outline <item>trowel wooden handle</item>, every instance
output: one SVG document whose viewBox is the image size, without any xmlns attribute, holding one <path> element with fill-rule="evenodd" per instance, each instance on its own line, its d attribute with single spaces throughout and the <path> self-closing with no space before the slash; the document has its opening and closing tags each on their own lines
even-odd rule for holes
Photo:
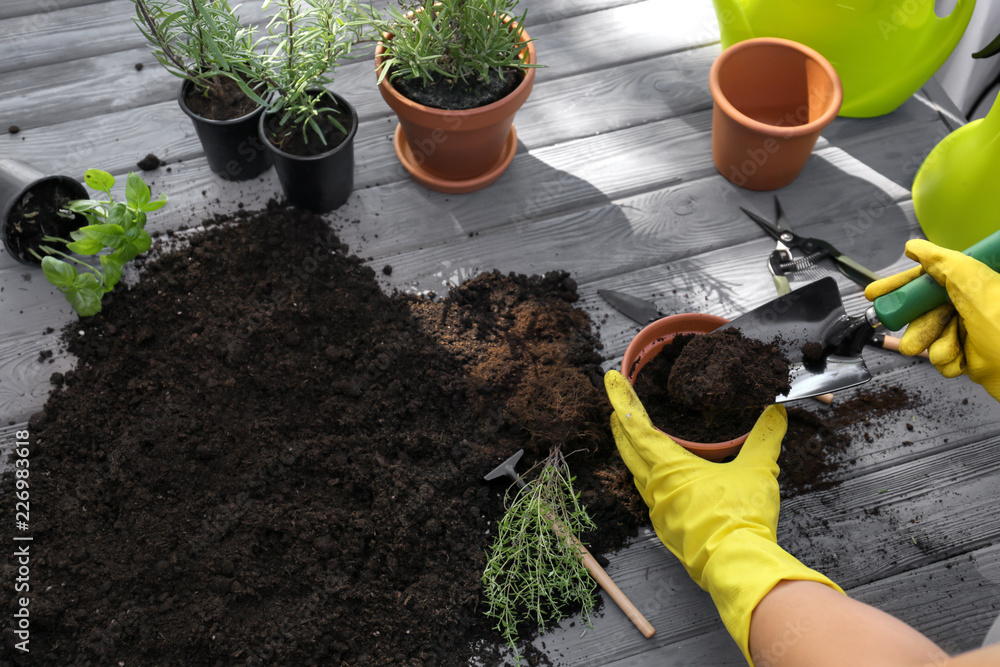
<svg viewBox="0 0 1000 667">
<path fill-rule="evenodd" d="M 881 337 L 880 344 L 883 349 L 899 352 L 900 339 L 896 337 L 886 335 Z M 913 356 L 924 358 L 928 358 L 929 354 L 927 350 Z"/>
<path fill-rule="evenodd" d="M 582 563 L 601 587 L 613 600 L 646 638 L 651 638 L 655 633 L 655 629 L 614 582 L 589 551 L 575 536 L 569 533 L 561 523 L 553 520 L 552 528 L 560 537 L 571 542 L 580 552 Z"/>
</svg>

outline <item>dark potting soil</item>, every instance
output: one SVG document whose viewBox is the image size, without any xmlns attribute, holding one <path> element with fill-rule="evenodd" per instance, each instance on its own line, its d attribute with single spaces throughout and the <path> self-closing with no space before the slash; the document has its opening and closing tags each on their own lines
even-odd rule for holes
<svg viewBox="0 0 1000 667">
<path fill-rule="evenodd" d="M 828 488 L 836 484 L 838 470 L 852 462 L 845 459 L 845 451 L 856 437 L 862 437 L 869 441 L 880 435 L 887 424 L 906 416 L 908 412 L 922 405 L 921 397 L 910 394 L 902 387 L 891 385 L 862 389 L 848 398 L 838 396 L 831 406 L 819 408 L 787 407 L 788 430 L 782 444 L 782 451 L 779 461 L 781 472 L 779 476 L 782 497 L 792 497 L 804 492 Z"/>
<path fill-rule="evenodd" d="M 823 353 L 825 348 L 818 342 L 808 342 L 801 346 L 800 351 L 802 355 L 803 364 L 807 366 L 814 366 L 822 363 L 824 359 Z"/>
<path fill-rule="evenodd" d="M 442 300 L 384 294 L 369 269 L 317 217 L 272 205 L 260 215 L 241 213 L 190 237 L 190 246 L 147 263 L 140 283 L 112 294 L 99 315 L 69 324 L 63 338 L 79 365 L 59 378 L 44 411 L 31 418 L 32 581 L 32 653 L 17 657 L 23 665 L 378 665 L 468 665 L 473 654 L 490 666 L 499 662 L 487 647 L 501 641 L 482 611 L 480 576 L 507 482 L 484 482 L 481 477 L 521 447 L 528 451 L 521 472 L 561 444 L 599 531 L 581 536 L 598 553 L 617 547 L 649 519 L 611 440 L 596 343 L 586 313 L 574 307 L 577 286 L 565 272 L 532 277 L 491 273 L 472 279 Z M 0 608 L 14 609 L 13 586 L 0 587 Z M 3 503 L 3 521 L 14 526 L 14 503 Z M 10 558 L 0 566 L 6 581 L 15 579 Z M 14 493 L 9 475 L 1 495 Z"/>
<path fill-rule="evenodd" d="M 163 163 L 154 153 L 148 153 L 146 156 L 137 162 L 137 166 L 143 171 L 151 171 L 160 167 Z"/>
<path fill-rule="evenodd" d="M 285 152 L 300 156 L 310 156 L 322 154 L 335 148 L 343 143 L 350 134 L 354 121 L 353 115 L 339 106 L 333 98 L 327 98 L 325 103 L 332 111 L 319 116 L 315 120 L 322 134 L 322 138 L 312 127 L 304 134 L 301 127 L 281 126 L 277 124 L 278 117 L 269 115 L 265 117 L 265 134 L 274 146 Z"/>
<path fill-rule="evenodd" d="M 738 329 L 727 329 L 698 336 L 689 341 L 672 366 L 668 380 L 668 392 L 691 407 L 697 407 L 706 412 L 715 412 L 733 409 L 758 408 L 771 404 L 779 394 L 787 394 L 790 389 L 788 360 L 779 350 L 777 343 L 746 338 Z"/>
<path fill-rule="evenodd" d="M 516 68 L 504 68 L 497 70 L 491 69 L 487 81 L 477 77 L 472 80 L 460 79 L 453 81 L 440 75 L 434 76 L 431 84 L 425 85 L 422 80 L 397 78 L 390 83 L 402 95 L 425 106 L 448 110 L 464 110 L 488 105 L 509 95 L 522 82 L 524 75 L 523 70 Z"/>
<path fill-rule="evenodd" d="M 239 118 L 253 112 L 259 105 L 246 95 L 232 78 L 221 76 L 216 76 L 211 79 L 211 85 L 207 93 L 201 91 L 189 85 L 184 97 L 184 103 L 191 111 L 201 117 L 213 120 L 229 120 Z M 141 65 L 137 65 L 137 69 L 141 69 Z"/>
<path fill-rule="evenodd" d="M 47 245 L 64 252 L 68 251 L 63 243 L 42 241 L 44 237 L 49 236 L 70 240 L 70 233 L 87 224 L 86 218 L 82 214 L 72 213 L 64 210 L 65 204 L 77 198 L 76 194 L 68 189 L 56 179 L 49 179 L 38 184 L 25 193 L 19 201 L 14 204 L 9 215 L 5 231 L 8 246 L 17 257 L 36 264 L 41 262 L 31 254 L 30 250 L 34 249 L 44 256 L 44 252 L 38 250 L 40 245 Z"/>
<path fill-rule="evenodd" d="M 663 431 L 684 440 L 706 443 L 722 442 L 736 438 L 750 430 L 764 407 L 774 401 L 775 395 L 788 392 L 788 364 L 772 345 L 744 338 L 738 331 L 727 329 L 735 334 L 678 335 L 645 365 L 637 377 L 634 388 L 654 424 Z M 767 377 L 755 373 L 747 360 L 742 358 L 744 352 L 765 356 Z M 715 342 L 703 347 L 700 339 L 708 339 L 711 335 L 724 345 L 719 346 L 718 358 L 726 361 L 717 365 L 710 354 Z M 685 357 L 695 362 L 675 371 Z M 689 356 L 688 349 L 697 342 L 699 346 Z M 742 388 L 734 392 L 730 384 Z M 680 385 L 681 391 L 673 391 Z"/>
</svg>

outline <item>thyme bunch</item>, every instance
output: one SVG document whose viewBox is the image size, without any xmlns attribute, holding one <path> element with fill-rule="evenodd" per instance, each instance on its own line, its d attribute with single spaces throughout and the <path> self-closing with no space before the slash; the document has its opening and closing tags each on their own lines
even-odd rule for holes
<svg viewBox="0 0 1000 667">
<path fill-rule="evenodd" d="M 517 628 L 520 623 L 532 623 L 542 631 L 550 624 L 561 619 L 563 609 L 580 605 L 585 621 L 596 604 L 595 582 L 581 561 L 581 551 L 570 537 L 596 527 L 579 500 L 565 459 L 559 448 L 554 448 L 543 463 L 537 478 L 519 490 L 497 527 L 497 535 L 487 555 L 487 564 L 482 577 L 487 605 L 486 614 L 497 621 L 496 627 L 508 644 L 516 650 Z"/>
</svg>

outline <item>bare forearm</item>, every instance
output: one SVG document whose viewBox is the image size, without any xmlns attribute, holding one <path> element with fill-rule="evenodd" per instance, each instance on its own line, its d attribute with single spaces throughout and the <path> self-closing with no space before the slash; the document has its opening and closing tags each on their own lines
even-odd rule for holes
<svg viewBox="0 0 1000 667">
<path fill-rule="evenodd" d="M 751 616 L 750 635 L 750 648 L 756 667 L 841 667 L 846 664 L 855 667 L 982 667 L 1000 665 L 1000 646 L 993 646 L 950 658 L 942 649 L 916 630 L 892 616 L 844 595 L 824 585 L 808 581 L 786 581 L 779 583 L 758 605 Z"/>
</svg>

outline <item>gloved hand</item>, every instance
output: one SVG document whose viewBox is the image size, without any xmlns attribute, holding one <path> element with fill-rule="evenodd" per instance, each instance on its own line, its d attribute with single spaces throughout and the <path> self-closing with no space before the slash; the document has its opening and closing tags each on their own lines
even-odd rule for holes
<svg viewBox="0 0 1000 667">
<path fill-rule="evenodd" d="M 926 272 L 947 289 L 951 301 L 919 317 L 909 324 L 900 342 L 900 353 L 914 356 L 927 348 L 930 360 L 945 377 L 955 377 L 967 372 L 972 380 L 984 386 L 993 397 L 1000 401 L 1000 275 L 981 262 L 958 252 L 942 248 L 928 241 L 916 239 L 906 243 L 906 255 L 922 264 L 909 270 L 872 283 L 865 289 L 865 295 L 870 301 L 896 289 Z"/>
<path fill-rule="evenodd" d="M 751 614 L 762 598 L 781 580 L 812 580 L 844 592 L 828 578 L 804 565 L 776 544 L 776 528 L 779 510 L 778 457 L 788 421 L 783 406 L 773 405 L 764 410 L 735 461 L 715 464 L 690 453 L 654 427 L 630 383 L 616 370 L 605 374 L 605 388 L 614 409 L 611 419 L 612 431 L 622 457 L 633 474 L 638 489 L 649 508 L 652 524 L 662 542 L 679 559 L 695 582 L 710 593 L 727 628 L 752 666 L 748 645 Z"/>
</svg>

